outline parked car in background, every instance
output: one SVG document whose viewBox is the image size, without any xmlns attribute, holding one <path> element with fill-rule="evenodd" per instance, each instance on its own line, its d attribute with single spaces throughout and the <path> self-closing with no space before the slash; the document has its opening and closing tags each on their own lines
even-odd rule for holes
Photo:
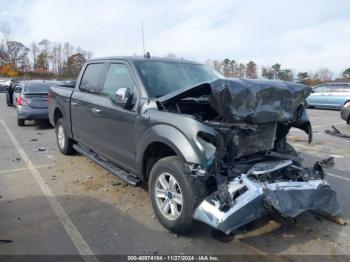
<svg viewBox="0 0 350 262">
<path fill-rule="evenodd" d="M 347 123 L 348 124 L 350 125 L 350 101 L 346 103 L 345 104 L 342 108 L 341 111 L 341 118 L 345 120 Z"/>
<path fill-rule="evenodd" d="M 22 89 L 17 99 L 17 120 L 18 126 L 24 126 L 26 120 L 48 119 L 48 91 L 50 86 L 60 83 L 56 81 L 34 80 L 30 81 L 26 81 L 23 85 Z"/>
<path fill-rule="evenodd" d="M 327 83 L 316 86 L 313 90 L 313 93 L 308 97 L 306 101 L 309 108 L 314 108 L 337 109 L 341 109 L 350 99 L 350 83 Z"/>
<path fill-rule="evenodd" d="M 20 94 L 23 88 L 24 83 L 22 82 L 20 82 L 15 86 L 13 94 L 13 102 L 14 106 L 17 106 L 17 101 L 18 97 Z"/>
</svg>

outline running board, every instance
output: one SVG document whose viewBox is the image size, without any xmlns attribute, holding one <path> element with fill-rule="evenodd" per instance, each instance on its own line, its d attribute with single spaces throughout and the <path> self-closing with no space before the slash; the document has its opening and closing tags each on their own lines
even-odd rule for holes
<svg viewBox="0 0 350 262">
<path fill-rule="evenodd" d="M 116 176 L 123 180 L 125 182 L 133 186 L 136 186 L 140 181 L 136 176 L 123 170 L 104 159 L 91 150 L 79 144 L 74 144 L 73 147 L 76 151 L 92 160 L 111 173 Z"/>
</svg>

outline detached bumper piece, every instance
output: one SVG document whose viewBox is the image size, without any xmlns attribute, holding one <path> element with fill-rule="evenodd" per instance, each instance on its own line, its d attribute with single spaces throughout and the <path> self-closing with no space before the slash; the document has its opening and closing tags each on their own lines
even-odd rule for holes
<svg viewBox="0 0 350 262">
<path fill-rule="evenodd" d="M 232 205 L 223 207 L 219 197 L 220 192 L 216 191 L 205 199 L 196 209 L 193 218 L 207 224 L 216 229 L 228 234 L 242 226 L 251 222 L 272 212 L 278 211 L 284 217 L 294 217 L 308 210 L 320 210 L 329 214 L 335 216 L 340 214 L 340 208 L 336 198 L 336 194 L 330 187 L 326 181 L 322 179 L 317 179 L 305 181 L 286 181 L 270 183 L 266 182 L 259 182 L 254 175 L 255 173 L 263 174 L 263 170 L 254 170 L 246 174 L 242 174 L 227 184 L 227 190 L 232 198 Z M 282 169 L 289 165 L 288 160 L 284 164 L 279 161 L 276 165 Z M 274 169 L 265 170 L 265 173 L 277 171 L 275 167 Z M 265 167 L 272 166 L 269 162 Z"/>
</svg>

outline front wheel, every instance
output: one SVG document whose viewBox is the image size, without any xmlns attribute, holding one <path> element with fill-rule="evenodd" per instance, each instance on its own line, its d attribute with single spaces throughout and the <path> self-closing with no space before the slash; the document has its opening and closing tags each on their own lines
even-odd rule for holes
<svg viewBox="0 0 350 262">
<path fill-rule="evenodd" d="M 173 232 L 179 234 L 185 234 L 191 232 L 193 228 L 193 215 L 195 203 L 195 194 L 196 190 L 191 185 L 187 175 L 184 173 L 184 163 L 176 156 L 171 156 L 162 159 L 155 163 L 150 172 L 149 187 L 149 191 L 153 207 L 156 215 L 159 221 L 164 227 Z"/>
<path fill-rule="evenodd" d="M 65 128 L 63 119 L 62 118 L 58 120 L 56 126 L 56 136 L 58 147 L 61 153 L 65 155 L 69 155 L 73 153 L 74 152 L 73 145 L 73 140 L 69 138 L 68 137 Z"/>
</svg>

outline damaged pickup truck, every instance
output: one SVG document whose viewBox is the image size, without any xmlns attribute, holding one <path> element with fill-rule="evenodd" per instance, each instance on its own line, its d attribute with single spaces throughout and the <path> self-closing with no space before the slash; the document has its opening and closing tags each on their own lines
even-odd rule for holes
<svg viewBox="0 0 350 262">
<path fill-rule="evenodd" d="M 332 158 L 318 161 L 311 167 L 302 167 L 302 159 L 287 141 L 286 137 L 291 128 L 299 128 L 307 133 L 310 144 L 312 140 L 312 128 L 303 104 L 312 90 L 304 85 L 280 81 L 227 79 L 217 77 L 207 66 L 188 61 L 153 58 L 125 57 L 113 57 L 88 61 L 82 69 L 74 90 L 63 87 L 52 87 L 49 94 L 49 120 L 56 128 L 58 147 L 63 154 L 70 154 L 75 150 L 91 159 L 125 181 L 133 185 L 143 182 L 148 182 L 151 201 L 158 220 L 171 231 L 181 234 L 191 232 L 193 220 L 201 221 L 216 229 L 228 234 L 257 219 L 272 213 L 279 214 L 284 217 L 294 217 L 308 210 L 320 210 L 334 216 L 340 213 L 335 193 L 326 182 L 324 169 L 334 164 Z"/>
</svg>

